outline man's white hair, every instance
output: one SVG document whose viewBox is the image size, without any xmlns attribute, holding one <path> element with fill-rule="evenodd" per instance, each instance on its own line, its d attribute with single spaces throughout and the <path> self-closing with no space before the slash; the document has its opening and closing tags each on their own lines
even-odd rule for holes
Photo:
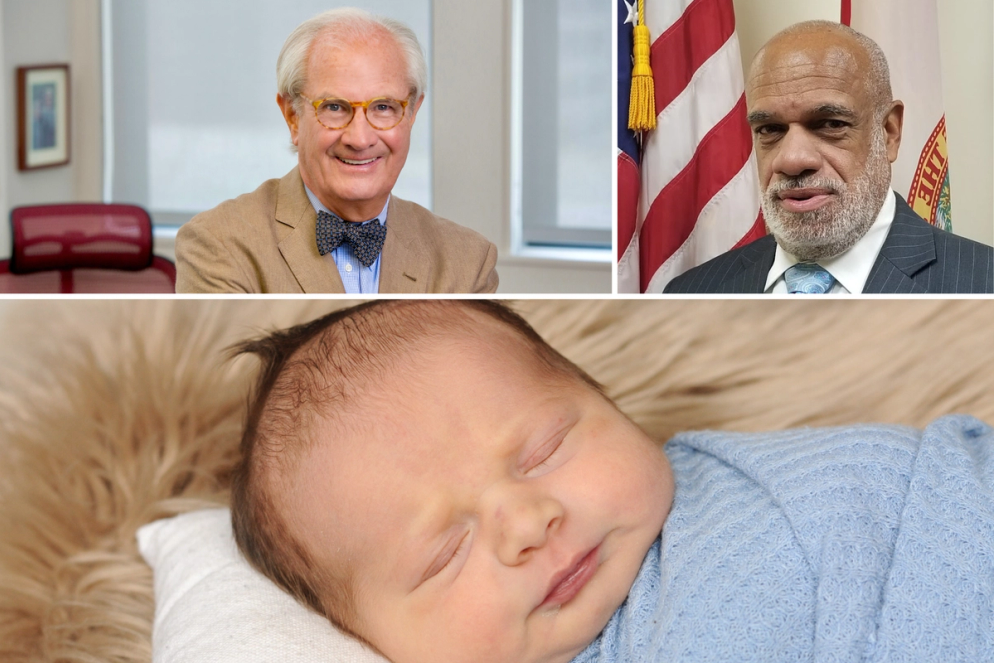
<svg viewBox="0 0 994 663">
<path fill-rule="evenodd" d="M 283 97 L 292 101 L 297 106 L 307 79 L 307 60 L 313 42 L 320 35 L 328 33 L 335 42 L 345 45 L 365 40 L 384 32 L 392 36 L 404 54 L 407 64 L 407 73 L 411 96 L 416 100 L 424 94 L 427 86 L 427 66 L 422 48 L 414 32 L 406 25 L 393 19 L 374 15 L 358 8 L 345 7 L 326 11 L 303 22 L 286 39 L 277 61 L 277 81 L 278 93 Z"/>
</svg>

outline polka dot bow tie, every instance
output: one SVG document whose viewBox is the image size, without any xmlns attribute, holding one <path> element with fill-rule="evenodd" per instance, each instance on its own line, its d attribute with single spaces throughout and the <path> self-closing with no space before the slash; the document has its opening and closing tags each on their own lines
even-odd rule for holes
<svg viewBox="0 0 994 663">
<path fill-rule="evenodd" d="M 356 257 L 364 267 L 368 267 L 373 264 L 381 252 L 387 231 L 386 227 L 377 220 L 364 224 L 352 222 L 346 222 L 337 216 L 320 210 L 317 214 L 316 234 L 317 248 L 322 256 L 328 254 L 344 242 L 351 244 Z"/>
<path fill-rule="evenodd" d="M 835 282 L 834 277 L 826 270 L 817 264 L 809 263 L 797 263 L 785 271 L 785 280 L 790 294 L 825 294 L 829 292 Z"/>
</svg>

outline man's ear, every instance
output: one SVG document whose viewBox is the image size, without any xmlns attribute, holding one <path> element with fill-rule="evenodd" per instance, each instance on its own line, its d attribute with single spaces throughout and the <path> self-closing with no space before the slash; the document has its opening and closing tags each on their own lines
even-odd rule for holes
<svg viewBox="0 0 994 663">
<path fill-rule="evenodd" d="M 292 100 L 288 99 L 278 93 L 276 99 L 279 106 L 290 131 L 292 144 L 298 146 L 298 126 L 299 116 Z"/>
<path fill-rule="evenodd" d="M 411 121 L 413 126 L 417 114 L 424 100 L 424 95 L 421 95 L 414 104 Z"/>
<path fill-rule="evenodd" d="M 896 100 L 891 105 L 890 109 L 884 119 L 883 127 L 885 132 L 888 158 L 891 163 L 895 162 L 897 158 L 901 142 L 903 126 L 904 105 L 902 101 Z"/>
</svg>

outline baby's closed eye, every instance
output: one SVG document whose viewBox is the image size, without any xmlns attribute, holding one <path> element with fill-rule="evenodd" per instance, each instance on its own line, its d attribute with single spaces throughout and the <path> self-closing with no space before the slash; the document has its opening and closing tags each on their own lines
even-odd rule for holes
<svg viewBox="0 0 994 663">
<path fill-rule="evenodd" d="M 422 579 L 422 583 L 426 582 L 438 575 L 460 558 L 467 553 L 470 545 L 470 532 L 466 531 L 461 537 L 454 537 L 449 541 L 435 560 L 426 572 Z"/>
</svg>

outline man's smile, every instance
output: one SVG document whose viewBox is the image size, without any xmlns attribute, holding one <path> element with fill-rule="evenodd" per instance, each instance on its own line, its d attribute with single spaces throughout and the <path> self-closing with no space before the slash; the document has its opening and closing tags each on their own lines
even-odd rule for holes
<svg viewBox="0 0 994 663">
<path fill-rule="evenodd" d="M 349 159 L 342 157 L 336 157 L 336 159 L 345 164 L 349 166 L 353 166 L 357 167 L 366 166 L 375 162 L 379 160 L 382 157 L 371 157 L 373 158 L 359 160 L 355 159 Z"/>
</svg>

